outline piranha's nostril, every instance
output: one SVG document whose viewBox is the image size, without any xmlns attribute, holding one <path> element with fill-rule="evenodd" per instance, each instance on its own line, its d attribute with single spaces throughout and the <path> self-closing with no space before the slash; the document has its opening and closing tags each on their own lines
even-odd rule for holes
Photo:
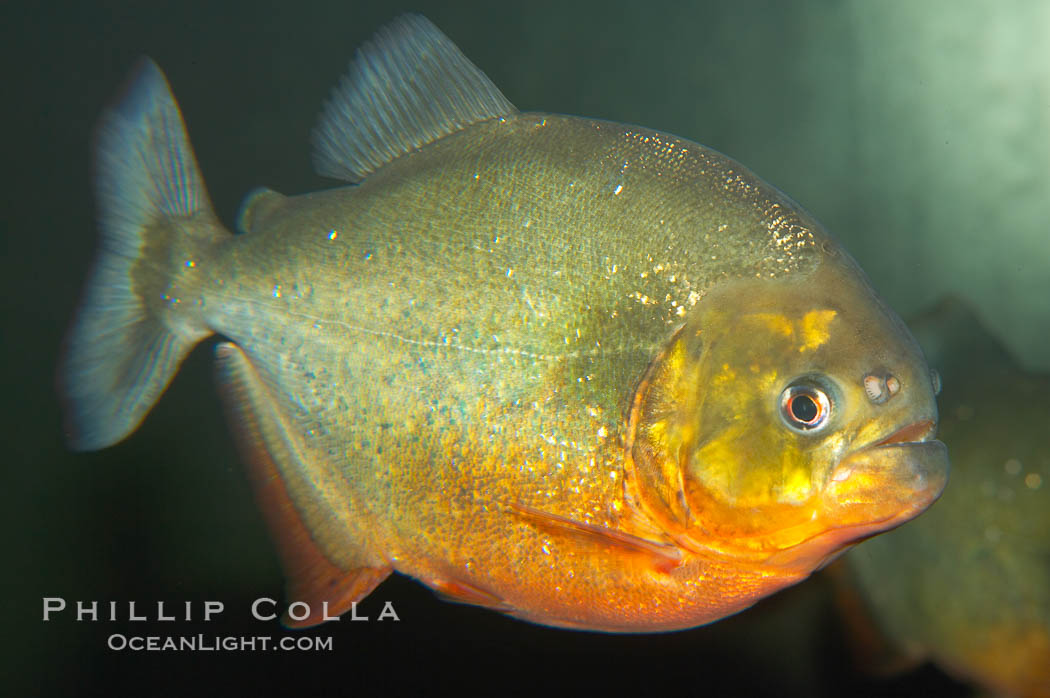
<svg viewBox="0 0 1050 698">
<path fill-rule="evenodd" d="M 888 399 L 889 395 L 882 377 L 872 374 L 868 374 L 863 380 L 863 385 L 869 400 L 876 404 L 880 404 L 884 402 Z"/>
<path fill-rule="evenodd" d="M 884 373 L 873 373 L 865 376 L 863 380 L 863 384 L 867 397 L 875 404 L 882 404 L 901 391 L 901 383 L 895 376 Z"/>
</svg>

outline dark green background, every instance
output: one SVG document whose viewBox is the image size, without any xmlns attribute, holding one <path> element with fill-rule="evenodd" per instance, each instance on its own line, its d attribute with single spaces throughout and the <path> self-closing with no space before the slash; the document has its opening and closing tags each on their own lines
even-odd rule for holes
<svg viewBox="0 0 1050 698">
<path fill-rule="evenodd" d="M 893 305 L 909 313 L 949 290 L 966 292 L 1032 366 L 1039 363 L 1050 337 L 1050 230 L 1047 72 L 1037 64 L 1008 60 L 1041 37 L 1045 61 L 1049 29 L 1037 27 L 1036 3 L 1006 2 L 995 13 L 950 11 L 948 2 L 929 2 L 923 12 L 904 2 L 528 2 L 98 2 L 4 3 L 0 8 L 0 50 L 3 56 L 3 220 L 2 327 L 5 570 L 3 667 L 14 695 L 372 694 L 413 692 L 528 693 L 566 689 L 610 694 L 671 691 L 705 695 L 912 694 L 963 690 L 930 668 L 889 683 L 864 679 L 853 672 L 818 582 L 763 603 L 757 610 L 707 628 L 660 636 L 618 637 L 550 630 L 442 601 L 404 577 L 389 580 L 363 604 L 368 614 L 390 599 L 401 615 L 401 623 L 331 624 L 310 632 L 335 636 L 333 653 L 115 653 L 104 649 L 108 634 L 279 634 L 279 627 L 250 621 L 247 605 L 258 596 L 281 597 L 281 574 L 240 469 L 213 389 L 210 343 L 193 353 L 169 391 L 133 438 L 101 453 L 74 455 L 64 449 L 53 377 L 60 345 L 96 242 L 90 184 L 91 143 L 97 114 L 114 98 L 137 56 L 149 53 L 165 70 L 181 106 L 213 201 L 221 217 L 230 224 L 244 194 L 260 184 L 291 194 L 332 185 L 310 171 L 308 137 L 322 100 L 341 75 L 354 49 L 382 23 L 406 10 L 423 12 L 456 41 L 517 106 L 637 123 L 689 137 L 735 157 L 809 208 L 846 242 Z M 99 601 L 222 600 L 227 612 L 211 625 L 40 620 L 43 596 Z M 987 231 L 998 237 L 989 254 Z"/>
</svg>

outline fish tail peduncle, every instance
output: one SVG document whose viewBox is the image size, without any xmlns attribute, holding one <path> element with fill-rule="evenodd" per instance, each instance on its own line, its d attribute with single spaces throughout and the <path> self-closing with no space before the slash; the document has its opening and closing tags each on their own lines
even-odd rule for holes
<svg viewBox="0 0 1050 698">
<path fill-rule="evenodd" d="M 150 59 L 141 60 L 121 101 L 102 118 L 98 134 L 95 176 L 101 242 L 77 316 L 69 333 L 58 386 L 66 402 L 66 430 L 71 446 L 88 451 L 113 444 L 132 433 L 161 394 L 191 348 L 212 332 L 203 320 L 200 276 L 215 245 L 232 237 L 214 216 L 178 107 L 162 72 Z"/>
</svg>

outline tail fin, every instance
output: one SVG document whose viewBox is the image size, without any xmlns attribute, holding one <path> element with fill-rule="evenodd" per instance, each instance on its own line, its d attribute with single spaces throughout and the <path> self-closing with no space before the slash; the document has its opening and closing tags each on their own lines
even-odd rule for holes
<svg viewBox="0 0 1050 698">
<path fill-rule="evenodd" d="M 211 334 L 202 317 L 200 295 L 202 266 L 214 245 L 230 236 L 215 218 L 176 103 L 162 71 L 151 60 L 143 58 L 121 103 L 104 115 L 99 128 L 96 169 L 97 200 L 102 241 L 78 313 L 68 338 L 65 357 L 59 375 L 60 389 L 67 400 L 66 428 L 71 447 L 81 450 L 98 449 L 115 443 L 132 433 L 167 386 L 183 359 L 200 340 Z"/>
</svg>

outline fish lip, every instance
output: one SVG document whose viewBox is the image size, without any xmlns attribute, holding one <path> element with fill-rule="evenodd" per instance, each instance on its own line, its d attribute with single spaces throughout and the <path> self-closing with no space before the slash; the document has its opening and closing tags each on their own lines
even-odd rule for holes
<svg viewBox="0 0 1050 698">
<path fill-rule="evenodd" d="M 869 537 L 883 533 L 911 520 L 929 508 L 942 494 L 947 483 L 949 468 L 946 445 L 935 439 L 936 421 L 932 418 L 923 418 L 897 427 L 888 435 L 851 451 L 839 462 L 832 472 L 823 495 L 826 529 L 792 549 L 777 555 L 776 562 L 789 566 L 802 559 L 813 563 L 815 555 L 821 559 L 810 567 L 817 567 L 829 561 L 837 554 Z M 859 474 L 867 474 L 856 483 L 854 476 Z"/>
<path fill-rule="evenodd" d="M 831 473 L 830 479 L 831 483 L 843 483 L 853 475 L 855 462 L 863 459 L 874 452 L 883 449 L 906 449 L 918 447 L 929 447 L 936 444 L 944 445 L 932 438 L 936 432 L 936 421 L 930 417 L 912 422 L 894 430 L 888 436 L 851 451 L 842 458 Z"/>
<path fill-rule="evenodd" d="M 924 419 L 907 425 L 898 429 L 885 438 L 864 448 L 876 448 L 892 444 L 921 443 L 931 441 L 936 431 L 936 422 L 932 419 Z"/>
</svg>

